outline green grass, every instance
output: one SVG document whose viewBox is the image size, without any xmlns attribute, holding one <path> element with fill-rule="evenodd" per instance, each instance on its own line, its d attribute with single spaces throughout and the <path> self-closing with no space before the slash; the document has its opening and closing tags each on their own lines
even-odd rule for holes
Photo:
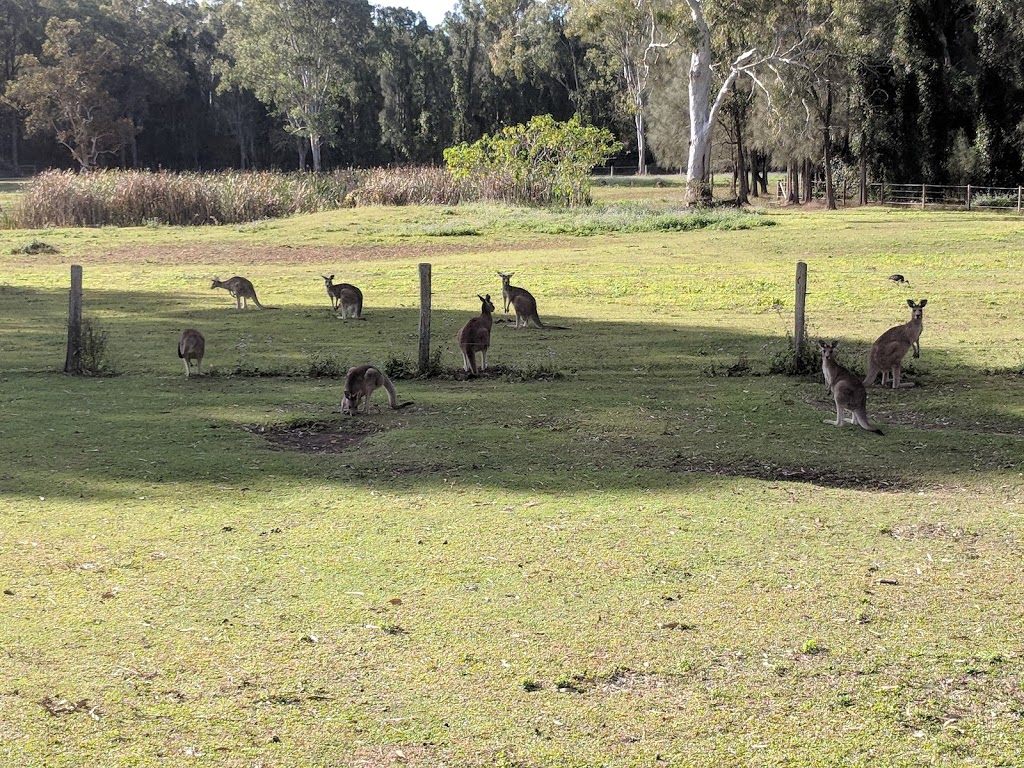
<svg viewBox="0 0 1024 768">
<path fill-rule="evenodd" d="M 238 227 L 12 231 L 0 243 L 0 736 L 0 764 L 38 767 L 95 765 L 832 766 L 1018 765 L 1024 762 L 1020 579 L 1024 436 L 1020 303 L 1024 221 L 991 213 L 857 211 L 766 214 L 776 225 L 750 229 L 556 234 L 573 214 L 477 208 L 357 209 Z M 449 370 L 461 363 L 453 336 L 479 307 L 478 292 L 500 297 L 499 269 L 536 295 L 543 320 L 573 327 L 567 332 L 495 326 L 490 361 L 511 371 L 562 375 L 396 381 L 399 397 L 415 407 L 342 420 L 340 379 L 308 377 L 311 364 L 340 366 L 416 356 L 419 262 L 433 264 L 433 347 Z M 869 412 L 887 436 L 822 424 L 835 415 L 820 377 L 763 376 L 791 333 L 795 261 L 809 263 L 808 323 L 811 337 L 841 338 L 841 360 L 860 371 L 871 340 L 909 315 L 905 299 L 928 297 L 921 359 L 907 362 L 914 389 L 870 392 Z M 69 266 L 84 265 L 86 314 L 106 328 L 115 376 L 78 379 L 61 375 Z M 363 288 L 366 322 L 340 321 L 330 312 L 320 273 Z M 179 331 L 189 325 L 207 334 L 206 376 L 186 380 L 174 350 Z M 245 274 L 273 311 L 240 311 L 209 279 Z M 333 454 L 283 449 L 279 434 L 290 435 L 351 446 Z M 59 254 L 12 254 L 33 239 L 53 244 Z M 885 280 L 897 270 L 911 279 L 911 290 Z"/>
</svg>

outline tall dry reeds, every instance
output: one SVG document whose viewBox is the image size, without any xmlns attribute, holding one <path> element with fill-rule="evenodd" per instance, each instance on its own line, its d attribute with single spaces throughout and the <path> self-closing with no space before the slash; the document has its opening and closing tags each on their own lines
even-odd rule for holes
<svg viewBox="0 0 1024 768">
<path fill-rule="evenodd" d="M 26 190 L 11 217 L 13 225 L 20 228 L 95 226 L 137 226 L 146 224 L 193 225 L 238 223 L 338 208 L 347 204 L 347 196 L 358 184 L 361 172 L 349 171 L 326 174 L 285 174 L 269 172 L 182 173 L 108 170 L 88 173 L 65 171 L 47 171 L 36 177 Z"/>
<path fill-rule="evenodd" d="M 462 201 L 467 194 L 466 188 L 454 179 L 451 173 L 445 168 L 418 166 L 415 167 L 378 168 L 367 171 L 359 186 L 352 193 L 352 200 L 357 205 L 453 205 Z"/>
</svg>

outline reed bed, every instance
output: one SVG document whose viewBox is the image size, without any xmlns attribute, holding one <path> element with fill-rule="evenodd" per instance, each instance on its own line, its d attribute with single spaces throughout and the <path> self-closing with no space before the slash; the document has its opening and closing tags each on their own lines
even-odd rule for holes
<svg viewBox="0 0 1024 768">
<path fill-rule="evenodd" d="M 11 218 L 14 227 L 21 228 L 168 225 L 181 226 L 240 223 L 339 208 L 348 204 L 349 193 L 357 187 L 362 172 L 342 171 L 326 174 L 284 174 L 271 172 L 181 173 L 137 171 L 102 171 L 82 174 L 69 171 L 48 171 L 38 175 L 25 191 Z"/>
<path fill-rule="evenodd" d="M 447 168 L 418 166 L 397 168 L 378 168 L 367 171 L 358 188 L 351 193 L 352 201 L 357 205 L 453 205 L 471 198 L 469 188 L 455 179 Z"/>
</svg>

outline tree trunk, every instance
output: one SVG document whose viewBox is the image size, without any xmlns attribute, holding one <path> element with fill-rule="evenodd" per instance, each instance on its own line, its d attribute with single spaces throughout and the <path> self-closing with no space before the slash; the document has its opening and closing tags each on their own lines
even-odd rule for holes
<svg viewBox="0 0 1024 768">
<path fill-rule="evenodd" d="M 832 95 L 831 83 L 826 83 L 826 101 L 824 117 L 823 139 L 824 147 L 823 155 L 824 165 L 826 209 L 831 210 L 836 210 L 836 200 L 833 175 L 832 163 L 831 140 Z"/>
<path fill-rule="evenodd" d="M 768 193 L 768 178 L 769 156 L 768 152 L 759 153 L 759 159 L 761 168 L 760 179 L 762 194 L 767 197 Z"/>
<path fill-rule="evenodd" d="M 796 160 L 791 158 L 787 165 L 787 201 L 792 204 L 800 204 L 799 185 L 800 176 Z"/>
<path fill-rule="evenodd" d="M 749 188 L 749 194 L 754 197 L 759 197 L 759 190 L 758 186 L 759 182 L 758 169 L 758 151 L 751 149 L 748 153 L 748 165 L 750 177 Z"/>
<path fill-rule="evenodd" d="M 13 114 L 10 119 L 11 143 L 11 161 L 12 169 L 15 174 L 19 174 L 19 122 L 17 116 Z"/>
<path fill-rule="evenodd" d="M 298 169 L 300 172 L 306 170 L 306 158 L 310 148 L 309 143 L 301 139 L 297 139 L 298 165 Z"/>
<path fill-rule="evenodd" d="M 689 147 L 687 167 L 687 189 L 686 200 L 688 204 L 710 203 L 712 198 L 710 182 L 711 129 L 712 131 L 710 96 L 711 92 L 712 56 L 709 33 L 707 41 L 702 36 L 698 43 L 697 50 L 692 53 L 689 75 L 689 105 L 691 137 Z"/>
<path fill-rule="evenodd" d="M 736 176 L 738 177 L 739 187 L 736 197 L 736 201 L 738 205 L 745 205 L 749 204 L 749 194 L 746 161 L 746 155 L 743 143 L 742 120 L 738 112 L 735 116 L 736 146 Z"/>
<path fill-rule="evenodd" d="M 810 203 L 813 199 L 813 182 L 812 167 L 810 158 L 803 159 L 803 191 L 802 198 L 804 203 Z"/>
<path fill-rule="evenodd" d="M 638 158 L 637 175 L 642 176 L 647 175 L 648 171 L 646 160 L 645 119 L 641 108 L 634 115 L 638 153 Z"/>
<path fill-rule="evenodd" d="M 859 162 L 859 204 L 863 206 L 868 204 L 867 175 L 867 168 L 866 157 L 862 155 Z"/>
<path fill-rule="evenodd" d="M 321 172 L 321 156 L 322 142 L 320 137 L 311 135 L 309 141 L 312 154 L 313 171 L 317 173 Z"/>
</svg>

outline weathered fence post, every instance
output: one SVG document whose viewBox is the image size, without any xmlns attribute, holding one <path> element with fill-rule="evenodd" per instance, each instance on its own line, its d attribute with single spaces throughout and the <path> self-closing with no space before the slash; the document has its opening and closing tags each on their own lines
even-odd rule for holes
<svg viewBox="0 0 1024 768">
<path fill-rule="evenodd" d="M 971 210 L 972 202 L 972 192 L 971 185 L 968 183 L 967 188 L 966 203 L 968 212 Z"/>
<path fill-rule="evenodd" d="M 926 206 L 926 185 L 922 183 L 921 202 L 921 209 L 924 210 Z"/>
<path fill-rule="evenodd" d="M 794 349 L 796 361 L 799 361 L 802 355 L 805 339 L 805 307 L 807 280 L 807 264 L 800 260 L 797 264 L 796 277 L 795 308 Z"/>
<path fill-rule="evenodd" d="M 424 374 L 429 370 L 430 347 L 431 301 L 431 263 L 419 263 L 420 291 L 420 306 L 418 360 L 418 369 L 420 374 Z"/>
<path fill-rule="evenodd" d="M 1017 206 L 1017 212 L 1019 213 L 1021 212 L 1022 196 L 1022 187 L 1018 185 Z"/>
<path fill-rule="evenodd" d="M 64 373 L 81 374 L 82 330 L 82 275 L 83 271 L 81 265 L 71 265 L 71 285 L 69 297 L 69 306 L 67 326 L 68 331 L 66 359 Z"/>
</svg>

